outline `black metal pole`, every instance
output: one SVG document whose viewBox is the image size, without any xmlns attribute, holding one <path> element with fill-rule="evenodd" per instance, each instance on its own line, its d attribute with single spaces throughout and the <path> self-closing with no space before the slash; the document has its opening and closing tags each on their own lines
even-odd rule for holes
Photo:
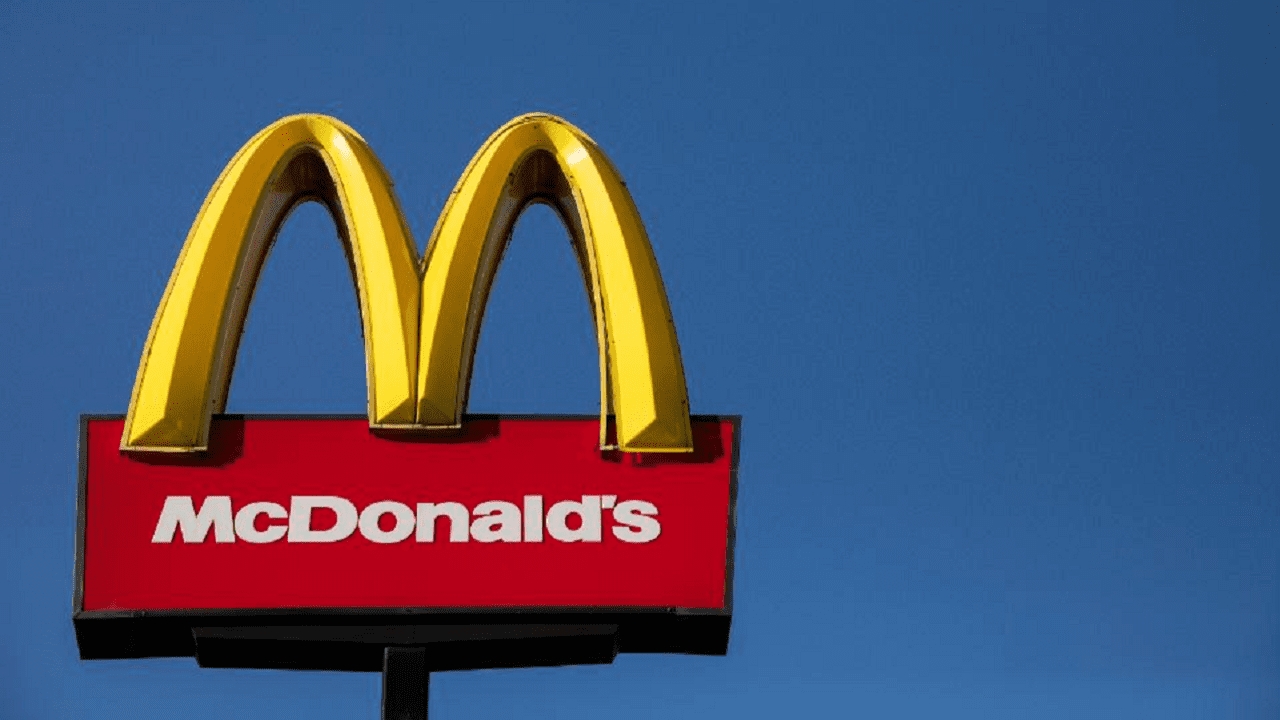
<svg viewBox="0 0 1280 720">
<path fill-rule="evenodd" d="M 424 648 L 388 647 L 384 649 L 384 661 L 382 695 L 382 720 L 426 720 L 428 716 L 429 673 L 426 668 L 426 652 Z"/>
</svg>

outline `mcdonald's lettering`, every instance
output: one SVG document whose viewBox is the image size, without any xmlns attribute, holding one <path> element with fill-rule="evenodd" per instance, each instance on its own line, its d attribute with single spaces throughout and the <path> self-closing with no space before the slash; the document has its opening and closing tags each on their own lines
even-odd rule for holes
<svg viewBox="0 0 1280 720">
<path fill-rule="evenodd" d="M 173 543 L 178 537 L 182 543 L 227 542 L 271 543 L 281 541 L 304 543 L 329 543 L 343 541 L 357 533 L 372 544 L 395 544 L 412 538 L 418 542 L 435 542 L 437 521 L 445 520 L 448 529 L 441 534 L 442 542 L 542 542 L 547 538 L 561 542 L 603 542 L 602 516 L 612 518 L 611 536 L 624 543 L 646 543 L 655 540 L 661 532 L 657 506 L 644 500 L 619 500 L 616 495 L 582 495 L 580 500 L 565 500 L 552 504 L 543 516 L 544 499 L 541 495 L 524 495 L 522 506 L 506 500 L 483 501 L 472 510 L 454 501 L 408 504 L 387 499 L 372 503 L 360 510 L 348 499 L 335 496 L 293 496 L 287 505 L 266 501 L 248 502 L 233 513 L 232 499 L 226 495 L 205 497 L 197 508 L 192 496 L 166 496 L 152 538 L 151 543 Z M 324 529 L 316 529 L 315 510 L 329 510 L 334 518 Z M 265 527 L 259 528 L 259 517 L 269 518 Z M 575 527 L 569 527 L 572 516 L 577 518 Z M 389 526 L 382 520 L 391 518 Z"/>
<path fill-rule="evenodd" d="M 209 192 L 180 251 L 145 343 L 126 414 L 82 417 L 74 624 L 82 658 L 195 656 L 202 666 L 380 670 L 386 647 L 429 647 L 432 670 L 608 662 L 619 652 L 725 653 L 729 639 L 739 417 L 691 415 L 675 326 L 653 250 L 630 193 L 609 158 L 585 133 L 558 117 L 533 113 L 516 118 L 491 135 L 464 170 L 420 256 L 386 171 L 364 139 L 341 121 L 321 115 L 289 116 L 263 129 L 235 154 Z M 328 207 L 351 266 L 365 348 L 368 410 L 361 416 L 240 416 L 223 414 L 231 376 L 255 284 L 281 225 L 296 205 L 313 199 Z M 474 352 L 492 281 L 516 220 L 532 202 L 551 205 L 564 222 L 586 284 L 599 351 L 600 413 L 592 416 L 473 415 L 466 412 Z"/>
</svg>

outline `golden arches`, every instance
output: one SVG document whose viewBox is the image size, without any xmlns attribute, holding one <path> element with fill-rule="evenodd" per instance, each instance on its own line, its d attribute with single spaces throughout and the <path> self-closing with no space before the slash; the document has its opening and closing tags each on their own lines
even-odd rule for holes
<svg viewBox="0 0 1280 720">
<path fill-rule="evenodd" d="M 459 424 L 468 391 L 474 347 L 493 275 L 519 212 L 531 202 L 543 202 L 555 208 L 569 230 L 592 304 L 600 355 L 602 420 L 612 406 L 617 415 L 619 446 L 628 450 L 667 451 L 692 449 L 687 393 L 675 330 L 655 258 L 633 200 L 615 169 L 595 143 L 577 128 L 554 116 L 535 114 L 518 117 L 492 135 L 466 169 L 445 206 L 429 244 L 424 278 L 419 360 L 418 421 L 429 424 Z"/>
<path fill-rule="evenodd" d="M 212 188 L 189 233 L 155 317 L 141 359 L 122 440 L 123 450 L 194 451 L 207 447 L 210 416 L 223 409 L 244 320 L 258 275 L 274 236 L 292 208 L 309 198 L 323 202 L 333 215 L 353 266 L 365 339 L 370 421 L 375 425 L 414 424 L 420 262 L 397 204 L 388 177 L 363 139 L 349 127 L 332 118 L 316 115 L 286 117 L 262 130 L 237 153 Z"/>
<path fill-rule="evenodd" d="M 141 360 L 121 446 L 125 450 L 196 451 L 206 448 L 210 416 L 222 410 L 248 304 L 268 247 L 289 211 L 300 202 L 316 198 L 333 213 L 353 267 L 365 338 L 370 422 L 373 427 L 423 428 L 456 427 L 462 422 L 480 323 L 494 273 L 517 216 L 529 203 L 544 202 L 555 208 L 567 225 L 589 291 L 600 349 L 602 445 L 607 414 L 616 411 L 619 448 L 630 451 L 679 452 L 692 450 L 687 393 L 674 326 L 656 262 L 637 210 L 621 178 L 600 149 L 583 132 L 553 115 L 535 114 L 518 117 L 496 132 L 473 158 L 447 202 L 421 264 L 386 175 L 368 145 L 352 129 L 332 118 L 312 114 L 284 118 L 260 132 L 235 156 L 212 189 L 191 230 L 157 312 Z"/>
</svg>

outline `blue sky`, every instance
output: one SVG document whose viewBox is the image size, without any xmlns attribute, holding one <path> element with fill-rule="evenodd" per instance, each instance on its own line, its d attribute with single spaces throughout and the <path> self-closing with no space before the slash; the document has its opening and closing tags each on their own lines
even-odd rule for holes
<svg viewBox="0 0 1280 720">
<path fill-rule="evenodd" d="M 312 4 L 3 5 L 0 9 L 0 308 L 4 326 L 0 426 L 0 718 L 377 717 L 378 676 L 199 669 L 191 659 L 80 663 L 70 621 L 78 414 L 124 411 L 150 319 L 199 203 L 230 156 L 254 132 L 286 113 L 328 112 L 355 126 L 384 161 L 420 245 L 468 159 L 494 128 L 533 109 L 561 114 L 594 136 L 622 172 L 644 217 L 672 300 L 694 412 L 744 415 L 734 632 L 727 658 L 621 656 L 613 666 L 442 674 L 433 679 L 432 717 L 1268 718 L 1280 714 L 1280 198 L 1275 7 L 1212 4 L 1024 3 L 960 8 L 938 4 Z M 284 227 L 252 309 L 229 401 L 232 412 L 363 412 L 366 397 L 358 314 L 333 225 L 318 206 L 305 206 Z M 535 207 L 521 221 L 495 288 L 477 356 L 471 409 L 484 412 L 595 412 L 598 398 L 593 329 L 566 235 L 549 211 Z"/>
</svg>

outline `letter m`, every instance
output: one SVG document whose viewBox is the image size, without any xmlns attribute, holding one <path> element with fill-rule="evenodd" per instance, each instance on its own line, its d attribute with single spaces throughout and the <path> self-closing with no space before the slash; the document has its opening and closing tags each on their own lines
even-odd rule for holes
<svg viewBox="0 0 1280 720">
<path fill-rule="evenodd" d="M 172 543 L 176 530 L 180 528 L 184 543 L 199 543 L 204 541 L 212 526 L 216 543 L 232 543 L 235 539 L 230 496 L 207 496 L 197 514 L 191 496 L 167 496 L 152 538 L 151 543 Z"/>
</svg>

